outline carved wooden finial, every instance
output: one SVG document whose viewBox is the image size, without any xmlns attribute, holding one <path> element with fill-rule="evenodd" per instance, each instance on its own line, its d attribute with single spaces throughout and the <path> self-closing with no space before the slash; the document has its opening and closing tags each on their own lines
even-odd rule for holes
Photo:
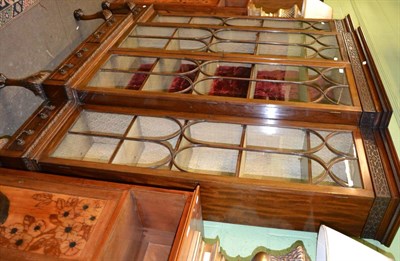
<svg viewBox="0 0 400 261">
<path fill-rule="evenodd" d="M 251 261 L 271 261 L 272 259 L 270 255 L 269 255 L 265 252 L 260 252 L 258 253 L 253 257 Z"/>
<path fill-rule="evenodd" d="M 112 3 L 108 1 L 106 1 L 102 2 L 102 6 L 101 4 L 103 10 L 119 11 L 120 10 L 129 10 L 127 11 L 133 12 L 135 7 L 135 5 L 133 2 L 127 1 L 129 2 L 119 3 Z"/>
</svg>

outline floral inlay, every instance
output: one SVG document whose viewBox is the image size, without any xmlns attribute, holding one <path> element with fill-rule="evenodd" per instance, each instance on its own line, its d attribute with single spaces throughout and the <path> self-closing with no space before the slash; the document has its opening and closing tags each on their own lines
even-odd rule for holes
<svg viewBox="0 0 400 261">
<path fill-rule="evenodd" d="M 47 193 L 37 193 L 32 195 L 28 201 L 33 199 L 33 205 L 28 213 L 18 219 L 14 218 L 11 222 L 7 222 L 2 226 L 0 226 L 0 246 L 59 257 L 70 257 L 79 255 L 81 250 L 84 248 L 103 209 L 105 204 L 102 200 L 66 196 Z M 46 213 L 45 217 L 42 213 Z"/>
</svg>

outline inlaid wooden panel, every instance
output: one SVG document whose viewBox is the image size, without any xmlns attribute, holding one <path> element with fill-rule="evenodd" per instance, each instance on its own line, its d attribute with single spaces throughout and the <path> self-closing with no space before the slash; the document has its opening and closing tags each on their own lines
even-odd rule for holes
<svg viewBox="0 0 400 261">
<path fill-rule="evenodd" d="M 194 221 L 198 225 L 191 228 L 199 233 L 203 232 L 198 188 L 195 193 L 175 190 L 170 190 L 84 180 L 4 169 L 0 169 L 1 210 L 0 215 L 0 251 L 2 260 L 130 260 L 147 260 L 151 257 L 161 260 L 175 260 L 182 252 L 181 246 L 188 240 L 184 233 Z M 183 258 L 189 254 L 184 249 Z M 172 247 L 174 251 L 170 254 Z"/>
</svg>

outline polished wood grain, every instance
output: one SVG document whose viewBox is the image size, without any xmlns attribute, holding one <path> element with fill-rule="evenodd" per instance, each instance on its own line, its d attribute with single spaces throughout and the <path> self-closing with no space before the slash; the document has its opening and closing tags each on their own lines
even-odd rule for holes
<svg viewBox="0 0 400 261">
<path fill-rule="evenodd" d="M 194 192 L 189 192 L 102 182 L 6 169 L 0 169 L 0 189 L 10 201 L 10 209 L 8 217 L 4 223 L 0 226 L 3 232 L 1 236 L 2 242 L 1 246 L 2 260 L 60 260 L 57 258 L 68 258 L 74 260 L 129 260 L 133 258 L 137 260 L 145 260 L 150 257 L 165 260 L 169 255 L 169 260 L 178 260 L 179 256 L 184 258 L 189 254 L 181 247 L 187 244 L 186 232 L 190 225 L 195 230 L 202 232 L 202 217 L 199 198 L 199 188 Z M 6 234 L 20 228 L 17 224 L 22 224 L 21 217 L 25 226 L 34 225 L 36 229 L 30 233 L 27 227 L 22 233 L 28 233 L 18 241 L 12 240 L 15 236 L 10 237 Z M 64 237 L 62 233 L 72 233 Z M 174 251 L 170 252 L 173 244 Z"/>
<path fill-rule="evenodd" d="M 337 193 L 340 189 L 325 187 L 320 187 L 317 193 L 315 186 L 308 186 L 304 184 L 294 184 L 278 182 L 258 181 L 252 181 L 235 178 L 224 179 L 219 177 L 192 174 L 170 174 L 165 171 L 149 171 L 136 169 L 141 173 L 135 172 L 131 167 L 129 172 L 122 167 L 109 169 L 88 167 L 84 168 L 71 165 L 67 166 L 59 162 L 54 164 L 46 163 L 41 164 L 43 171 L 51 171 L 67 175 L 83 176 L 92 178 L 150 185 L 153 186 L 191 189 L 199 184 L 202 188 L 202 206 L 204 219 L 224 222 L 311 231 L 317 231 L 320 224 L 328 224 L 354 236 L 361 234 L 373 200 L 373 194 L 351 189 L 354 193 L 349 194 L 349 189 L 343 189 L 343 193 Z"/>
<path fill-rule="evenodd" d="M 390 190 L 391 196 L 389 205 L 384 217 L 383 221 L 380 226 L 377 232 L 376 238 L 382 238 L 382 242 L 391 242 L 395 236 L 396 230 L 395 228 L 399 226 L 400 222 L 399 212 L 400 198 L 400 162 L 390 135 L 389 131 L 387 130 L 380 130 L 376 135 L 378 146 L 382 147 L 381 151 L 382 155 L 382 162 L 384 167 Z"/>
</svg>

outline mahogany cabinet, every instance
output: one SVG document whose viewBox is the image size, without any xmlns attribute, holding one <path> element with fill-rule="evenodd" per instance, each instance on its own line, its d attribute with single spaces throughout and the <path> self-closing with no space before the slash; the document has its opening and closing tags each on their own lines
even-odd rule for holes
<svg viewBox="0 0 400 261">
<path fill-rule="evenodd" d="M 361 31 L 353 28 L 349 17 L 343 20 L 313 20 L 268 18 L 243 16 L 228 8 L 219 8 L 212 12 L 200 6 L 192 13 L 159 5 L 108 5 L 113 14 L 105 17 L 106 21 L 55 70 L 48 76 L 41 86 L 47 98 L 45 103 L 0 150 L 0 159 L 3 166 L 103 180 L 170 188 L 191 189 L 201 185 L 203 217 L 208 220 L 309 231 L 317 231 L 322 223 L 350 235 L 371 238 L 390 244 L 400 224 L 399 201 L 399 162 L 387 128 L 392 111 Z"/>
</svg>

